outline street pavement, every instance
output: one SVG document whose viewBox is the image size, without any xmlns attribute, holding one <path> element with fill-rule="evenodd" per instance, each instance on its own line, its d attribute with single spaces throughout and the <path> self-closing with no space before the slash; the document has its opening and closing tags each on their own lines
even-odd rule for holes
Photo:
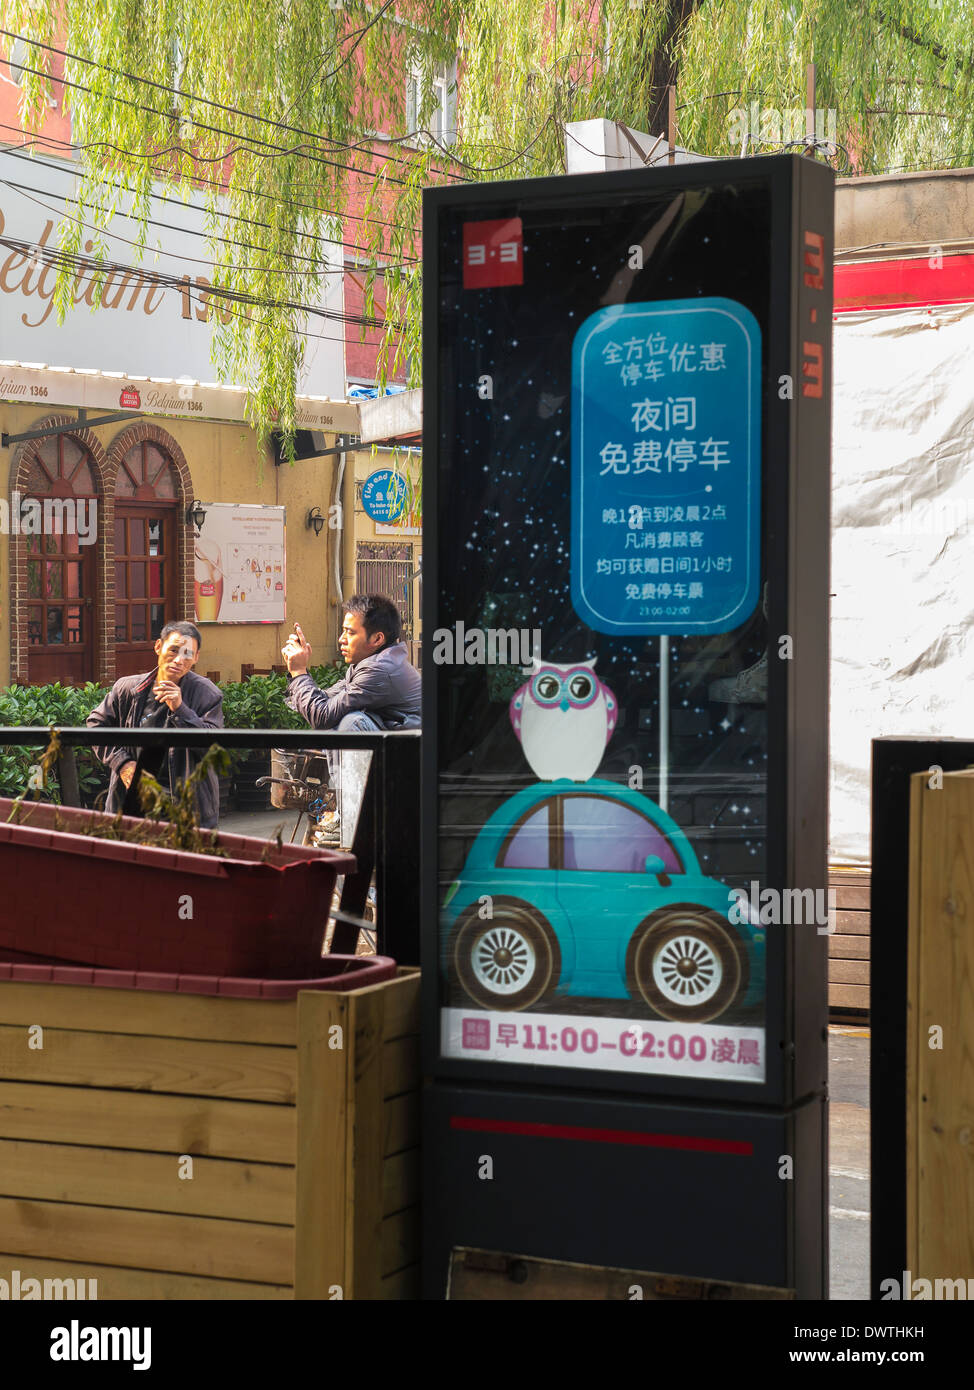
<svg viewBox="0 0 974 1390">
<path fill-rule="evenodd" d="M 870 1170 L 869 1093 L 870 1040 L 868 1028 L 829 1027 L 829 1076 L 830 1110 L 829 1140 L 830 1194 L 830 1298 L 834 1300 L 863 1300 L 869 1298 Z"/>
</svg>

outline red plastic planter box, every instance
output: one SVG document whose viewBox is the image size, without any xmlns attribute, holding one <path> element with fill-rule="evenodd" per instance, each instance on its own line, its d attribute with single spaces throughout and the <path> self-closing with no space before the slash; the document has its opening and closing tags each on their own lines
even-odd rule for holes
<svg viewBox="0 0 974 1390">
<path fill-rule="evenodd" d="M 320 975 L 322 941 L 337 875 L 355 872 L 356 860 L 349 854 L 310 847 L 284 846 L 251 837 L 219 834 L 219 845 L 230 853 L 226 858 L 99 839 L 79 832 L 85 824 L 113 819 L 99 812 L 27 802 L 18 809 L 19 824 L 7 821 L 16 803 L 0 797 L 0 958 L 43 961 L 125 971 L 146 971 L 184 975 L 302 979 Z M 123 823 L 134 828 L 145 823 L 128 817 Z"/>
</svg>

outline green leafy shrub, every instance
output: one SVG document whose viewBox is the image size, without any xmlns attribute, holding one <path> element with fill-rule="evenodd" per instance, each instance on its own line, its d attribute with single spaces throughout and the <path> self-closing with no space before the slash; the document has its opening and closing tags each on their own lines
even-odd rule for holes
<svg viewBox="0 0 974 1390">
<path fill-rule="evenodd" d="M 282 675 L 254 676 L 243 682 L 221 682 L 220 687 L 224 694 L 223 709 L 225 727 L 230 728 L 279 729 L 299 730 L 308 728 L 306 721 L 284 703 L 288 677 Z M 346 669 L 343 662 L 309 668 L 309 673 L 320 688 L 326 689 L 341 679 Z"/>
<path fill-rule="evenodd" d="M 16 686 L 0 689 L 0 726 L 72 727 L 84 725 L 88 715 L 104 698 L 108 689 L 89 681 L 81 687 L 63 686 L 59 683 L 40 686 Z M 22 795 L 28 788 L 32 770 L 40 761 L 40 749 L 5 745 L 0 748 L 0 795 L 14 797 Z M 101 791 L 107 788 L 110 775 L 108 768 L 99 761 L 91 749 L 78 747 L 75 751 L 80 793 L 84 803 L 90 805 Z M 49 778 L 44 797 L 60 803 L 61 795 L 57 777 L 55 773 Z"/>
<path fill-rule="evenodd" d="M 96 708 L 108 693 L 107 688 L 91 682 L 76 688 L 55 683 L 46 685 L 0 688 L 0 726 L 59 728 L 83 726 L 92 710 Z M 254 676 L 243 682 L 222 681 L 224 723 L 227 728 L 300 730 L 308 727 L 304 719 L 285 705 L 287 676 L 273 675 L 265 677 Z M 40 749 L 3 744 L 0 748 L 0 796 L 19 797 L 29 790 L 32 769 L 39 763 Z M 92 805 L 100 792 L 108 788 L 110 772 L 88 747 L 75 750 L 82 804 Z M 308 668 L 313 680 L 325 690 L 344 676 L 345 663 L 334 663 Z M 56 773 L 52 773 L 42 797 L 59 803 L 62 797 Z"/>
</svg>

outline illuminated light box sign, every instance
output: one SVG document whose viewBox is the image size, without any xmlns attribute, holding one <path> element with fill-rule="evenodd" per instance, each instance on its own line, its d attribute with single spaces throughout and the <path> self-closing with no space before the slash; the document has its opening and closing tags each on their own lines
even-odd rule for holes
<svg viewBox="0 0 974 1390">
<path fill-rule="evenodd" d="M 812 1094 L 819 1085 L 826 970 L 820 921 L 779 927 L 732 906 L 752 882 L 777 894 L 824 884 L 829 500 L 827 380 L 831 307 L 831 173 L 807 160 L 783 157 L 616 175 L 429 190 L 425 196 L 424 545 L 424 976 L 429 1074 L 441 1079 L 590 1088 L 769 1105 Z M 462 630 L 530 635 L 531 666 L 437 662 L 436 633 Z M 794 637 L 794 659 L 778 661 L 780 635 Z"/>
<path fill-rule="evenodd" d="M 577 615 L 598 631 L 611 634 L 723 633 L 740 625 L 758 605 L 760 565 L 760 329 L 749 309 L 726 298 L 613 306 L 590 315 L 574 337 L 572 367 L 572 599 Z"/>
</svg>

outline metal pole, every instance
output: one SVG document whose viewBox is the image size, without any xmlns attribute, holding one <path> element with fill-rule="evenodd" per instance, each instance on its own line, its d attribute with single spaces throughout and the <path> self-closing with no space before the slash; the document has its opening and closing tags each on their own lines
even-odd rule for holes
<svg viewBox="0 0 974 1390">
<path fill-rule="evenodd" d="M 663 811 L 668 811 L 668 773 L 669 769 L 668 746 L 669 702 L 669 635 L 660 635 L 659 733 L 659 790 L 658 803 Z"/>
</svg>

